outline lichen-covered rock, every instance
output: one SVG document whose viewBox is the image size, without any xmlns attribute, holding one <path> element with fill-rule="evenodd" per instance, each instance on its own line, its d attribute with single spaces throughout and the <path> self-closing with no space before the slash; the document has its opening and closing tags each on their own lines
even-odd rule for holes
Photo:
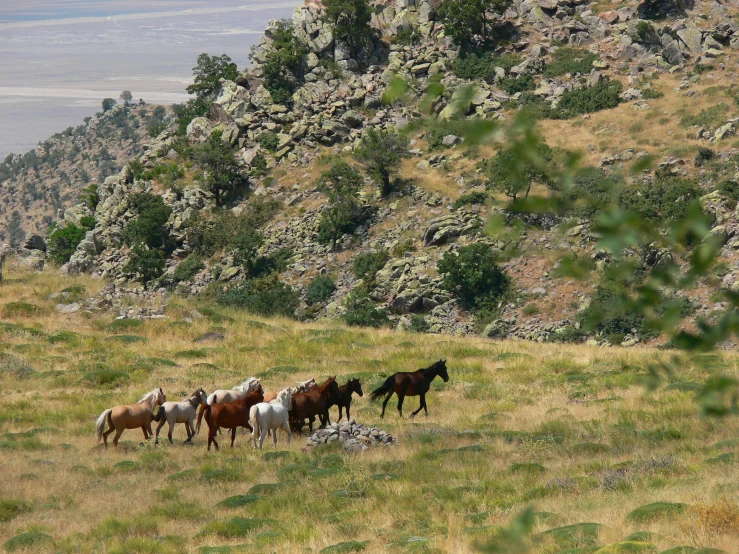
<svg viewBox="0 0 739 554">
<path fill-rule="evenodd" d="M 382 446 L 391 446 L 396 444 L 396 439 L 390 434 L 376 427 L 369 427 L 358 423 L 353 418 L 343 423 L 333 423 L 323 429 L 319 429 L 306 439 L 308 447 L 337 442 L 341 443 L 346 451 L 359 452 L 366 450 L 371 447 Z"/>
<path fill-rule="evenodd" d="M 480 218 L 476 214 L 468 213 L 454 213 L 431 220 L 423 234 L 423 242 L 424 246 L 443 244 L 454 238 L 470 233 L 479 228 L 481 224 Z"/>
</svg>

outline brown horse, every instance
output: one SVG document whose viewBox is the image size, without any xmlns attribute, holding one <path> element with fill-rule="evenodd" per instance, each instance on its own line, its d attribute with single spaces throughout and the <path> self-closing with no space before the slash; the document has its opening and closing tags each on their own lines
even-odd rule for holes
<svg viewBox="0 0 739 554">
<path fill-rule="evenodd" d="M 338 399 L 339 395 L 339 388 L 334 377 L 329 377 L 325 382 L 305 392 L 297 394 L 293 396 L 289 412 L 291 429 L 295 432 L 302 432 L 302 428 L 304 424 L 304 420 L 308 417 L 310 431 L 313 432 L 313 424 L 317 415 L 320 419 L 322 427 L 326 425 L 328 421 L 328 409 L 329 403 Z"/>
<path fill-rule="evenodd" d="M 347 421 L 350 419 L 350 408 L 352 400 L 352 393 L 357 393 L 361 398 L 363 395 L 360 380 L 357 378 L 353 379 L 350 379 L 346 384 L 339 387 L 339 398 L 331 401 L 327 409 L 337 404 L 339 411 L 339 417 L 336 422 L 342 420 L 342 409 L 346 410 Z"/>
<path fill-rule="evenodd" d="M 145 395 L 134 405 L 121 405 L 105 410 L 99 417 L 96 423 L 96 431 L 98 442 L 102 439 L 107 449 L 107 438 L 114 430 L 116 433 L 113 440 L 113 445 L 117 448 L 119 438 L 125 429 L 142 428 L 145 440 L 154 435 L 150 426 L 152 421 L 159 421 L 161 416 L 155 412 L 156 406 L 160 406 L 166 402 L 166 397 L 161 388 L 153 390 Z M 107 421 L 108 430 L 103 432 Z"/>
<path fill-rule="evenodd" d="M 207 449 L 210 450 L 211 444 L 215 444 L 216 449 L 220 448 L 215 438 L 221 426 L 231 430 L 231 445 L 233 449 L 237 427 L 245 427 L 250 431 L 254 431 L 249 422 L 249 414 L 251 407 L 263 401 L 264 397 L 261 387 L 257 390 L 251 392 L 242 398 L 233 402 L 219 404 L 216 397 L 214 405 L 202 405 L 198 415 L 196 434 L 199 433 L 203 414 L 209 428 Z"/>
<path fill-rule="evenodd" d="M 449 381 L 445 360 L 440 360 L 427 368 L 423 368 L 413 372 L 398 372 L 389 377 L 382 386 L 371 392 L 370 397 L 373 401 L 378 399 L 384 395 L 387 395 L 383 403 L 381 417 L 384 417 L 385 408 L 391 396 L 395 393 L 399 396 L 398 409 L 399 413 L 402 418 L 402 406 L 405 396 L 420 396 L 420 407 L 410 415 L 415 417 L 423 408 L 428 416 L 425 395 L 430 390 L 430 384 L 438 374 L 445 382 Z"/>
</svg>

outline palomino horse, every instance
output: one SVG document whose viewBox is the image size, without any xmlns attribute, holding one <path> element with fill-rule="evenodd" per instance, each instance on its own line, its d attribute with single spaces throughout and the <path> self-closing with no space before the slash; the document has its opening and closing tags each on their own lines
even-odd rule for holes
<svg viewBox="0 0 739 554">
<path fill-rule="evenodd" d="M 316 386 L 315 378 L 312 379 L 304 381 L 298 382 L 297 387 L 291 389 L 293 395 L 298 393 L 307 391 Z M 267 392 L 264 396 L 264 402 L 270 402 L 278 397 L 278 392 Z"/>
<path fill-rule="evenodd" d="M 337 421 L 342 420 L 342 409 L 346 410 L 347 421 L 350 419 L 350 407 L 352 400 L 352 393 L 356 392 L 361 398 L 363 394 L 360 381 L 357 377 L 349 380 L 346 384 L 339 387 L 339 398 L 330 402 L 328 408 L 332 407 L 333 405 L 337 405 L 339 410 L 339 417 Z"/>
<path fill-rule="evenodd" d="M 228 390 L 217 390 L 207 397 L 207 405 L 212 405 L 216 403 L 216 397 L 218 402 L 223 403 L 233 402 L 245 396 L 252 391 L 262 388 L 259 379 L 251 376 L 249 379 L 243 382 L 232 389 Z"/>
<path fill-rule="evenodd" d="M 253 429 L 252 432 L 252 439 L 256 448 L 257 442 L 257 435 L 260 434 L 259 443 L 259 447 L 262 451 L 265 438 L 270 430 L 272 431 L 275 449 L 277 445 L 277 430 L 281 428 L 287 433 L 287 443 L 290 444 L 291 436 L 291 432 L 289 424 L 289 410 L 292 398 L 292 391 L 289 387 L 278 392 L 277 398 L 268 403 L 264 402 L 255 405 L 251 407 L 249 420 Z"/>
<path fill-rule="evenodd" d="M 159 423 L 156 432 L 156 437 L 155 444 L 158 444 L 158 439 L 160 431 L 167 422 L 169 425 L 168 438 L 170 443 L 172 443 L 172 436 L 174 428 L 177 423 L 184 423 L 185 425 L 187 436 L 185 443 L 190 443 L 195 434 L 195 428 L 194 423 L 197 413 L 197 407 L 200 405 L 205 405 L 207 401 L 207 393 L 201 388 L 193 393 L 190 398 L 179 402 L 165 402 L 159 409 L 158 417 Z"/>
<path fill-rule="evenodd" d="M 423 408 L 427 416 L 428 414 L 425 397 L 434 378 L 439 375 L 445 383 L 449 380 L 445 360 L 440 360 L 427 368 L 418 370 L 414 372 L 398 372 L 389 377 L 382 386 L 371 392 L 370 399 L 375 401 L 387 393 L 382 409 L 381 417 L 384 417 L 385 408 L 391 396 L 395 393 L 399 396 L 398 409 L 399 413 L 402 418 L 402 406 L 405 396 L 420 396 L 420 407 L 410 415 L 415 417 Z"/>
<path fill-rule="evenodd" d="M 339 388 L 334 377 L 329 377 L 325 382 L 303 393 L 295 394 L 292 398 L 290 410 L 290 423 L 293 430 L 301 433 L 305 418 L 309 418 L 309 424 L 310 432 L 313 432 L 313 424 L 317 415 L 320 419 L 321 425 L 324 426 L 328 420 L 328 408 L 329 402 L 337 399 L 339 394 Z"/>
<path fill-rule="evenodd" d="M 166 397 L 161 388 L 157 388 L 144 395 L 135 405 L 121 405 L 105 410 L 98 418 L 96 424 L 96 431 L 98 443 L 102 439 L 107 449 L 107 438 L 114 430 L 116 433 L 113 440 L 113 445 L 117 448 L 119 438 L 125 429 L 133 429 L 141 427 L 146 441 L 153 433 L 151 427 L 151 421 L 159 421 L 159 417 L 155 412 L 156 406 L 160 406 L 166 402 Z M 108 430 L 103 432 L 107 420 Z"/>
<path fill-rule="evenodd" d="M 263 391 L 260 386 L 258 390 L 251 392 L 242 398 L 230 403 L 215 403 L 212 405 L 206 405 L 199 411 L 196 433 L 199 433 L 201 422 L 201 417 L 204 412 L 205 420 L 209 428 L 207 449 L 210 450 L 211 444 L 215 444 L 216 449 L 220 449 L 216 440 L 216 436 L 220 427 L 231 429 L 232 433 L 231 438 L 231 446 L 233 448 L 237 427 L 245 427 L 251 431 L 253 430 L 248 421 L 251 407 L 263 401 Z"/>
</svg>

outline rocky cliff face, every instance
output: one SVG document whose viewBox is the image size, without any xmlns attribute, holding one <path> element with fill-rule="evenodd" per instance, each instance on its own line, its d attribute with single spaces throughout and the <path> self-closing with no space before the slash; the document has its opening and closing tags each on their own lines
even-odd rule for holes
<svg viewBox="0 0 739 554">
<path fill-rule="evenodd" d="M 302 315 L 336 317 L 343 313 L 345 296 L 359 283 L 351 268 L 357 253 L 386 250 L 391 257 L 377 275 L 369 296 L 388 311 L 397 327 L 411 327 L 411 315 L 422 316 L 430 332 L 474 333 L 475 321 L 442 286 L 435 266 L 445 252 L 473 242 L 487 241 L 493 249 L 506 246 L 484 237 L 480 230 L 490 213 L 506 214 L 503 207 L 474 205 L 455 209 L 452 201 L 461 194 L 481 190 L 479 180 L 464 162 L 458 136 L 445 135 L 442 149 L 428 150 L 428 137 L 416 133 L 402 174 L 414 176 L 388 200 L 379 201 L 368 188 L 363 199 L 377 207 L 374 219 L 344 238 L 336 253 L 317 241 L 318 225 L 325 197 L 315 187 L 317 156 L 350 153 L 366 128 L 402 128 L 420 114 L 405 105 L 381 103 L 393 75 L 401 75 L 411 86 L 411 94 L 420 93 L 432 79 L 440 78 L 446 92 L 432 106 L 441 121 L 467 116 L 494 119 L 508 119 L 521 92 L 506 92 L 502 86 L 506 79 L 529 77 L 534 80 L 532 95 L 553 108 L 567 92 L 597 84 L 608 78 L 624 83 L 621 100 L 636 110 L 646 109 L 643 75 L 655 79 L 730 56 L 739 43 L 736 7 L 724 2 L 698 2 L 687 12 L 680 2 L 665 1 L 659 8 L 666 17 L 650 24 L 639 19 L 641 4 L 633 2 L 614 11 L 602 10 L 584 0 L 516 0 L 502 18 L 510 31 L 507 52 L 520 60 L 510 68 L 496 67 L 494 79 L 475 81 L 473 95 L 461 93 L 467 82 L 450 71 L 460 51 L 449 41 L 428 0 L 374 3 L 373 28 L 377 31 L 371 46 L 353 57 L 346 46 L 333 40 L 329 29 L 320 21 L 320 7 L 303 5 L 293 15 L 294 30 L 308 49 L 305 72 L 289 106 L 275 103 L 259 79 L 272 39 L 272 24 L 254 52 L 254 64 L 238 83 L 225 80 L 207 115 L 191 120 L 186 136 L 193 145 L 206 140 L 217 130 L 235 147 L 243 171 L 248 174 L 257 155 L 265 156 L 273 172 L 268 180 L 251 179 L 252 195 L 228 207 L 235 214 L 242 213 L 257 196 L 279 201 L 284 208 L 265 229 L 264 255 L 288 248 L 294 255 L 279 277 L 302 293 L 317 274 L 330 273 L 338 285 L 329 302 L 318 312 L 300 308 Z M 247 278 L 228 251 L 217 253 L 193 278 L 176 285 L 170 276 L 192 250 L 187 225 L 197 215 L 214 210 L 213 196 L 196 185 L 162 193 L 161 183 L 134 177 L 128 168 L 104 179 L 95 213 L 97 225 L 82 242 L 64 270 L 90 272 L 123 285 L 135 276 L 123 272 L 128 253 L 122 242 L 123 229 L 134 215 L 128 203 L 131 192 L 146 190 L 161 194 L 172 211 L 168 226 L 176 246 L 160 284 L 184 295 L 199 294 L 212 282 L 222 287 Z M 501 317 L 483 329 L 488 336 L 546 340 L 566 326 L 586 304 L 591 286 L 552 278 L 550 250 L 574 251 L 597 262 L 602 254 L 595 251 L 585 218 L 564 237 L 551 236 L 552 222 L 532 221 L 522 239 L 540 252 L 509 261 L 504 269 L 515 279 L 520 298 L 501 307 Z M 595 54 L 592 66 L 582 73 L 546 76 L 544 70 L 561 44 L 582 47 Z M 173 135 L 166 131 L 147 144 L 139 160 L 147 168 L 177 160 Z M 715 142 L 733 133 L 735 122 L 728 119 L 715 127 L 701 128 L 698 136 Z M 604 155 L 600 165 L 609 168 L 647 153 L 630 150 Z M 60 224 L 88 214 L 82 205 L 60 213 Z M 267 151 L 257 140 L 265 132 L 276 133 L 277 148 Z M 665 158 L 662 165 L 675 173 L 686 172 L 679 159 Z M 711 311 L 708 292 L 697 299 L 698 314 Z M 417 38 L 409 45 L 399 44 L 398 34 L 411 29 Z M 422 175 L 434 173 L 445 186 L 432 188 Z M 535 311 L 522 309 L 532 302 L 543 306 Z M 690 88 L 688 78 L 680 86 Z"/>
</svg>

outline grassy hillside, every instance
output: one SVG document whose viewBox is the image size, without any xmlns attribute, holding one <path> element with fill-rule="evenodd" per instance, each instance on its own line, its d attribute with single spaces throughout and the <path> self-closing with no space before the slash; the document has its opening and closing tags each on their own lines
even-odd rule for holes
<svg viewBox="0 0 739 554">
<path fill-rule="evenodd" d="M 736 452 L 738 421 L 700 418 L 693 385 L 717 368 L 736 376 L 736 357 L 732 354 L 705 355 L 696 362 L 683 361 L 669 386 L 647 395 L 644 385 L 650 367 L 678 354 L 642 348 L 593 348 L 350 329 L 330 324 L 258 319 L 236 312 L 213 312 L 198 306 L 206 316 L 189 322 L 194 306 L 170 303 L 166 319 L 125 325 L 102 313 L 56 314 L 48 295 L 66 289 L 73 296 L 94 293 L 103 283 L 83 277 L 62 279 L 54 273 L 23 273 L 13 269 L 0 289 L 2 340 L 0 348 L 0 466 L 0 541 L 8 552 L 26 547 L 33 552 L 353 552 L 473 552 L 497 536 L 528 506 L 534 506 L 537 520 L 529 538 L 532 552 L 657 552 L 683 545 L 734 550 L 739 532 Z M 381 427 L 397 436 L 399 445 L 350 455 L 337 447 L 306 450 L 304 437 L 295 437 L 289 448 L 281 435 L 277 454 L 268 443 L 263 453 L 254 450 L 240 432 L 235 448 L 206 453 L 203 432 L 193 446 L 182 446 L 185 429 L 177 428 L 175 446 L 143 444 L 140 431 L 125 431 L 118 451 L 95 445 L 94 420 L 108 406 L 135 401 L 146 391 L 160 385 L 172 401 L 200 388 L 229 387 L 252 375 L 261 376 L 268 391 L 312 376 L 319 380 L 335 373 L 342 384 L 350 376 L 361 377 L 366 398 L 355 399 L 353 415 L 360 422 Z M 392 372 L 425 366 L 446 357 L 451 381 L 432 383 L 428 418 L 398 419 L 393 401 L 384 420 L 379 419 L 380 405 L 369 403 L 366 393 Z M 194 342 L 209 330 L 226 335 L 223 342 Z M 405 412 L 417 408 L 417 399 L 409 397 Z M 602 546 L 625 541 L 630 543 L 599 550 Z"/>
</svg>

